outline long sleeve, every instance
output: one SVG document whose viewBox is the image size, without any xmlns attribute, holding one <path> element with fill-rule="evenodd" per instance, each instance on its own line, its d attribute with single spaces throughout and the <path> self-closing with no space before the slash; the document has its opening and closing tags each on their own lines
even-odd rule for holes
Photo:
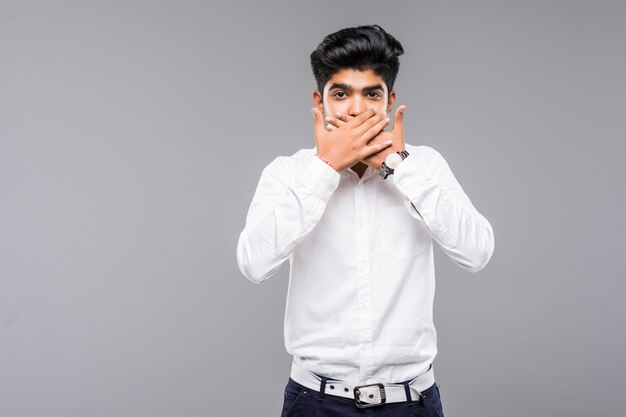
<svg viewBox="0 0 626 417">
<path fill-rule="evenodd" d="M 323 214 L 327 203 L 339 184 L 340 174 L 317 157 L 312 155 L 308 158 L 297 161 L 289 157 L 279 156 L 263 170 L 247 214 L 245 227 L 239 237 L 237 248 L 237 262 L 242 273 L 253 283 L 261 284 L 275 274 L 297 244 L 316 226 Z"/>
<path fill-rule="evenodd" d="M 470 272 L 477 272 L 484 268 L 489 261 L 494 251 L 494 237 L 493 230 L 488 220 L 477 211 L 455 177 L 447 163 L 440 153 L 429 147 L 421 146 L 408 148 L 409 156 L 399 164 L 392 176 L 394 183 L 407 198 L 406 207 L 409 212 L 416 220 L 424 223 L 433 238 L 450 258 L 462 268 Z"/>
</svg>

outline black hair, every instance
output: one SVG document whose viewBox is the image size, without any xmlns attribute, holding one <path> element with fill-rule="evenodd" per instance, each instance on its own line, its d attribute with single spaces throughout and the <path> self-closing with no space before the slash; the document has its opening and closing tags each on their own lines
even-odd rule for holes
<svg viewBox="0 0 626 417">
<path fill-rule="evenodd" d="M 388 93 L 391 93 L 400 65 L 398 57 L 404 53 L 403 45 L 378 25 L 367 25 L 342 29 L 326 36 L 323 40 L 310 55 L 311 66 L 320 94 L 323 94 L 323 89 L 329 79 L 337 72 L 346 68 L 362 71 L 366 71 L 370 69 L 384 80 L 388 88 Z"/>
</svg>

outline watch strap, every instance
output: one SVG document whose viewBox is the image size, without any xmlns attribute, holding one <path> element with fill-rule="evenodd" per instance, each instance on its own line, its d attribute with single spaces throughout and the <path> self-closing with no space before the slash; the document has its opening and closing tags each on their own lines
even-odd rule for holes
<svg viewBox="0 0 626 417">
<path fill-rule="evenodd" d="M 379 175 L 383 178 L 381 179 L 386 179 L 388 176 L 393 174 L 394 173 L 394 169 L 387 166 L 384 161 L 383 161 L 379 170 Z M 396 153 L 400 155 L 403 161 L 409 154 L 406 150 L 402 151 L 396 151 Z"/>
<path fill-rule="evenodd" d="M 394 174 L 393 173 L 393 169 L 387 166 L 383 160 L 379 170 L 379 175 L 383 178 L 381 179 L 386 179 L 388 175 Z"/>
</svg>

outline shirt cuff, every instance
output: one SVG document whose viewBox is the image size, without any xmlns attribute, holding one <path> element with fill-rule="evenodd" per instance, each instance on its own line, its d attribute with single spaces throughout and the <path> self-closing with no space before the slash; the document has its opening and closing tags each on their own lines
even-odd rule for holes
<svg viewBox="0 0 626 417">
<path fill-rule="evenodd" d="M 340 177 L 340 173 L 316 156 L 312 155 L 308 164 L 304 171 L 301 174 L 301 184 L 324 201 L 327 202 L 339 185 Z"/>
</svg>

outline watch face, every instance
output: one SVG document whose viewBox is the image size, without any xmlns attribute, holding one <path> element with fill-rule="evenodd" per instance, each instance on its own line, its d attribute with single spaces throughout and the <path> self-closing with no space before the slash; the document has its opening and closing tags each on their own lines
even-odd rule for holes
<svg viewBox="0 0 626 417">
<path fill-rule="evenodd" d="M 395 169 L 400 163 L 403 159 L 402 158 L 399 154 L 395 152 L 391 152 L 385 157 L 384 161 L 386 165 L 390 168 Z"/>
</svg>

